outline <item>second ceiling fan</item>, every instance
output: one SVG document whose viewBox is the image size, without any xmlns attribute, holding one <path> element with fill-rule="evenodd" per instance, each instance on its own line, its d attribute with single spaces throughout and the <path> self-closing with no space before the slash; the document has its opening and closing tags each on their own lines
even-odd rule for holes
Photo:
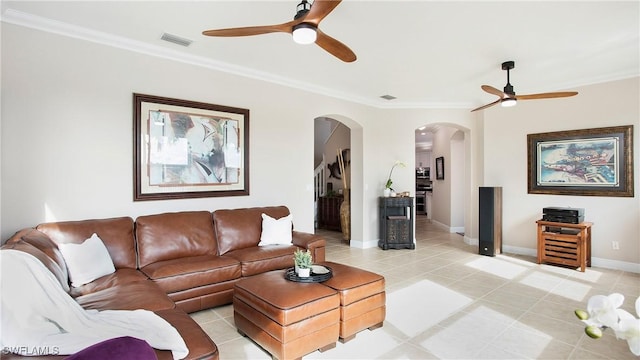
<svg viewBox="0 0 640 360">
<path fill-rule="evenodd" d="M 481 88 L 486 92 L 497 96 L 500 98 L 493 102 L 471 110 L 472 112 L 488 108 L 499 103 L 503 106 L 512 106 L 516 104 L 518 100 L 528 100 L 539 99 L 556 98 L 573 96 L 578 94 L 578 92 L 572 91 L 543 93 L 524 95 L 516 95 L 512 85 L 510 84 L 509 71 L 515 67 L 515 61 L 507 61 L 502 63 L 502 70 L 507 70 L 507 83 L 502 91 L 488 85 L 482 85 Z"/>
<path fill-rule="evenodd" d="M 258 35 L 277 32 L 283 32 L 292 34 L 294 41 L 304 44 L 315 43 L 323 49 L 344 62 L 352 62 L 356 60 L 356 56 L 354 52 L 341 42 L 322 32 L 318 27 L 320 22 L 332 11 L 339 5 L 342 0 L 315 0 L 311 5 L 307 0 L 303 0 L 297 6 L 297 12 L 293 20 L 281 24 L 271 25 L 233 28 L 212 30 L 203 31 L 203 35 L 224 37 L 247 36 Z"/>
</svg>

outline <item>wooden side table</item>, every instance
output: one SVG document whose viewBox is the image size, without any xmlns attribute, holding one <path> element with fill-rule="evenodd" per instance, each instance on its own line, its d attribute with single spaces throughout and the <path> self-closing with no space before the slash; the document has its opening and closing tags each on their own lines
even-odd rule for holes
<svg viewBox="0 0 640 360">
<path fill-rule="evenodd" d="M 549 221 L 537 220 L 537 260 L 538 264 L 547 263 L 579 267 L 583 273 L 587 266 L 591 267 L 591 228 L 593 224 L 590 222 L 583 222 L 578 224 L 551 222 Z"/>
</svg>

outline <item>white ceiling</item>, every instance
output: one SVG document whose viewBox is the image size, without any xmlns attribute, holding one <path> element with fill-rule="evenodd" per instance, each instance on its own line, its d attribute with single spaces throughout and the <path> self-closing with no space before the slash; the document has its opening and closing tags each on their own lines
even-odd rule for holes
<svg viewBox="0 0 640 360">
<path fill-rule="evenodd" d="M 483 92 L 479 85 L 486 84 L 502 89 L 506 81 L 506 73 L 499 67 L 503 61 L 514 60 L 517 66 L 511 73 L 511 83 L 518 94 L 563 90 L 578 86 L 638 76 L 640 72 L 640 1 L 556 1 L 552 2 L 530 1 L 368 1 L 344 0 L 320 25 L 321 30 L 350 47 L 359 58 L 353 63 L 341 62 L 315 45 L 296 45 L 287 34 L 280 33 L 240 38 L 215 38 L 203 36 L 201 32 L 208 29 L 276 24 L 292 20 L 298 0 L 276 1 L 73 1 L 67 2 L 2 0 L 2 22 L 22 25 L 142 52 L 287 85 L 382 108 L 472 108 L 495 100 L 494 96 Z M 186 48 L 159 40 L 164 31 L 193 40 L 192 46 Z M 379 98 L 386 93 L 398 98 L 390 101 Z"/>
</svg>

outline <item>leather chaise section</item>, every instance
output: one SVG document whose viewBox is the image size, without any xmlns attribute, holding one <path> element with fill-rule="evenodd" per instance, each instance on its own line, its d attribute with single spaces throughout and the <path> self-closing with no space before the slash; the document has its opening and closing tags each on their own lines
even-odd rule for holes
<svg viewBox="0 0 640 360">
<path fill-rule="evenodd" d="M 168 298 L 164 291 L 151 281 L 148 280 L 144 281 L 138 281 L 122 284 L 84 295 L 74 298 L 84 309 L 107 310 L 129 310 L 144 309 L 154 311 L 175 308 L 175 303 Z"/>
</svg>

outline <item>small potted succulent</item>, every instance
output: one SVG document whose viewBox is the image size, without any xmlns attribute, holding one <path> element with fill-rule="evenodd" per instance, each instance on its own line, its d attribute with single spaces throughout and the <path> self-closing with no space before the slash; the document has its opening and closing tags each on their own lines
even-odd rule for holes
<svg viewBox="0 0 640 360">
<path fill-rule="evenodd" d="M 294 260 L 295 268 L 296 272 L 299 277 L 306 277 L 310 276 L 310 273 L 312 265 L 312 253 L 308 250 L 304 251 L 301 249 L 297 249 L 294 254 Z"/>
</svg>

